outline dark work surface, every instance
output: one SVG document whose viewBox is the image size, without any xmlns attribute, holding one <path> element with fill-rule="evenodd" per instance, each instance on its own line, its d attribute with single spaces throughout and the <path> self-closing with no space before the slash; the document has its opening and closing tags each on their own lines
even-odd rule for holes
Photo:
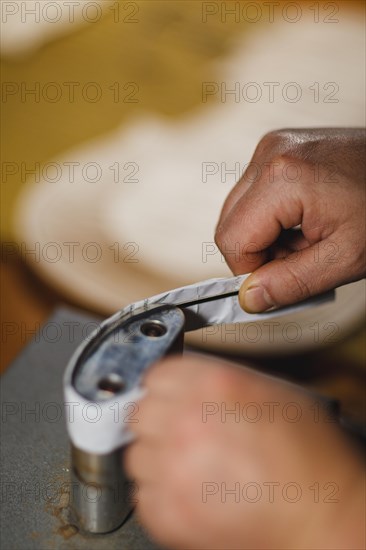
<svg viewBox="0 0 366 550">
<path fill-rule="evenodd" d="M 79 532 L 69 523 L 68 504 L 70 491 L 69 470 L 69 445 L 66 430 L 63 405 L 62 378 L 68 360 L 79 343 L 96 325 L 99 319 L 64 309 L 57 312 L 42 329 L 31 344 L 27 346 L 2 377 L 1 388 L 2 410 L 1 439 L 1 530 L 0 545 L 5 550 L 36 550 L 71 549 L 106 550 L 110 549 L 129 550 L 150 550 L 158 548 L 147 537 L 132 514 L 124 525 L 113 533 L 106 535 L 86 535 Z"/>
</svg>

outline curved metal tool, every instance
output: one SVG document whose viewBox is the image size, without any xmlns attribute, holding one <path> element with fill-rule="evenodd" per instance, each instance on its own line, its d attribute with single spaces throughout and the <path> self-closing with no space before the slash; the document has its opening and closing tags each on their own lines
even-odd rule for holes
<svg viewBox="0 0 366 550">
<path fill-rule="evenodd" d="M 136 421 L 134 416 L 138 407 L 136 401 L 129 398 L 123 400 L 124 395 L 129 395 L 137 386 L 143 373 L 153 362 L 170 353 L 183 351 L 183 339 L 184 316 L 181 310 L 173 306 L 162 306 L 143 313 L 138 313 L 115 326 L 107 327 L 86 346 L 81 356 L 70 373 L 72 385 L 79 396 L 88 401 L 82 412 L 92 430 L 99 421 L 103 424 L 102 414 L 110 424 L 121 432 L 127 431 L 129 424 Z M 76 444 L 71 444 L 72 483 L 74 488 L 72 505 L 77 522 L 83 530 L 93 533 L 107 533 L 119 527 L 133 507 L 135 486 L 128 480 L 123 470 L 123 446 L 108 452 L 99 453 L 97 445 L 94 451 L 81 449 L 83 436 L 79 445 L 76 437 Z"/>
</svg>

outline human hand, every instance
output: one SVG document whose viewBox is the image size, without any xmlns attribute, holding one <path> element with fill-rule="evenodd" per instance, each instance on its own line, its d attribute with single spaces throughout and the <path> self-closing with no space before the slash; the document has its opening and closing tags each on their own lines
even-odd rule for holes
<svg viewBox="0 0 366 550">
<path fill-rule="evenodd" d="M 226 199 L 217 227 L 215 238 L 217 244 L 234 274 L 253 273 L 243 284 L 239 296 L 241 306 L 248 312 L 258 312 L 297 302 L 340 285 L 365 277 L 365 131 L 361 129 L 324 128 L 316 129 L 281 130 L 269 133 L 259 142 L 251 162 L 243 176 Z M 301 231 L 292 229 L 301 224 Z"/>
<path fill-rule="evenodd" d="M 307 395 L 290 385 L 252 371 L 216 360 L 194 357 L 170 358 L 152 368 L 145 378 L 147 396 L 139 403 L 138 422 L 130 425 L 137 438 L 126 452 L 126 469 L 138 486 L 137 511 L 144 525 L 158 542 L 171 548 L 240 550 L 249 549 L 345 549 L 362 548 L 365 522 L 363 472 L 362 463 L 338 427 L 319 404 L 311 401 Z"/>
</svg>

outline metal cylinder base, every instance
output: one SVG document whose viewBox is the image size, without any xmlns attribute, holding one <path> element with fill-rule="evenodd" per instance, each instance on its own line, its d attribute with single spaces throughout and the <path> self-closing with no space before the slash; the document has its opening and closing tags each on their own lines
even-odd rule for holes
<svg viewBox="0 0 366 550">
<path fill-rule="evenodd" d="M 111 453 L 100 455 L 85 452 L 72 446 L 71 453 L 73 495 L 71 507 L 79 528 L 90 533 L 108 533 L 121 526 L 129 514 L 134 505 L 135 484 L 127 478 L 123 470 L 123 449 L 119 449 Z"/>
</svg>

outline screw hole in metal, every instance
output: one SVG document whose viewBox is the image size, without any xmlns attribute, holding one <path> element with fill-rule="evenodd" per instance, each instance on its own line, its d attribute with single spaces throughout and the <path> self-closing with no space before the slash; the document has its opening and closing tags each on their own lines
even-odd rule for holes
<svg viewBox="0 0 366 550">
<path fill-rule="evenodd" d="M 123 378 L 116 374 L 111 374 L 106 376 L 100 380 L 98 384 L 98 388 L 103 391 L 114 395 L 121 392 L 125 389 L 125 384 Z"/>
<path fill-rule="evenodd" d="M 167 333 L 167 329 L 165 325 L 159 321 L 148 321 L 141 325 L 140 329 L 143 334 L 148 337 L 155 338 L 157 338 L 162 336 Z"/>
</svg>

